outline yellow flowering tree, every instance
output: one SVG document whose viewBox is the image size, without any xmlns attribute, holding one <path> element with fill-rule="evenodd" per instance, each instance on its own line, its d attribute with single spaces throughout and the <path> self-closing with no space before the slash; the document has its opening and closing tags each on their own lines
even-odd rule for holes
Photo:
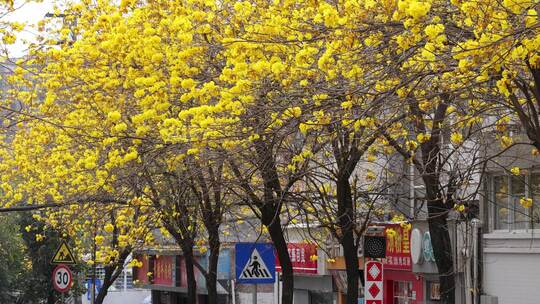
<svg viewBox="0 0 540 304">
<path fill-rule="evenodd" d="M 362 52 L 371 58 L 369 70 L 378 71 L 364 89 L 373 97 L 372 104 L 379 110 L 373 123 L 382 135 L 381 144 L 392 150 L 409 162 L 425 188 L 425 199 L 428 211 L 427 218 L 432 236 L 435 258 L 440 275 L 442 302 L 454 303 L 455 271 L 447 219 L 457 201 L 466 200 L 469 195 L 464 191 L 471 176 L 482 169 L 483 154 L 479 152 L 484 129 L 489 129 L 484 113 L 493 108 L 476 95 L 482 91 L 469 89 L 470 81 L 461 73 L 463 62 L 453 57 L 454 47 L 472 35 L 457 21 L 459 14 L 447 14 L 464 1 L 363 1 L 361 5 L 365 27 Z M 467 167 L 459 165 L 466 163 Z"/>
<path fill-rule="evenodd" d="M 200 129 L 212 123 L 207 117 L 205 104 L 219 96 L 219 87 L 211 81 L 199 86 L 200 80 L 211 79 L 222 62 L 216 56 L 218 33 L 210 40 L 208 27 L 217 4 L 198 2 L 184 6 L 180 3 L 154 2 L 143 5 L 127 1 L 118 4 L 85 1 L 70 7 L 63 13 L 69 26 L 58 30 L 63 42 L 59 47 L 42 45 L 31 51 L 28 72 L 18 71 L 11 81 L 15 84 L 33 89 L 14 93 L 26 106 L 23 116 L 28 120 L 19 124 L 10 149 L 5 150 L 5 165 L 12 179 L 4 184 L 6 194 L 4 206 L 9 207 L 24 201 L 37 207 L 57 207 L 44 219 L 58 223 L 57 216 L 74 218 L 74 233 L 85 227 L 79 223 L 83 219 L 98 227 L 97 234 L 91 238 L 103 247 L 100 257 L 118 262 L 138 243 L 153 244 L 149 232 L 155 227 L 173 236 L 183 250 L 186 258 L 190 301 L 196 301 L 195 265 L 202 269 L 194 259 L 193 252 L 200 226 L 205 227 L 210 237 L 210 266 L 205 273 L 210 296 L 217 295 L 215 282 L 219 242 L 219 227 L 225 199 L 220 183 L 223 171 L 211 152 L 203 158 L 204 145 L 198 144 L 202 139 Z M 116 228 L 103 221 L 122 218 L 122 225 Z M 110 277 L 113 282 L 117 272 L 112 268 Z M 122 210 L 130 216 L 117 215 Z M 97 297 L 101 302 L 105 294 Z"/>
<path fill-rule="evenodd" d="M 118 236 L 138 232 L 145 226 L 162 228 L 173 236 L 186 254 L 190 302 L 195 301 L 194 267 L 200 267 L 206 277 L 211 303 L 215 295 L 215 269 L 220 246 L 219 227 L 231 194 L 258 217 L 270 235 L 283 268 L 283 303 L 292 303 L 293 276 L 282 225 L 299 197 L 315 194 L 322 203 L 331 191 L 321 191 L 329 181 L 336 192 L 336 212 L 317 219 L 328 221 L 344 249 L 348 268 L 348 303 L 356 303 L 358 281 L 356 247 L 370 215 L 359 212 L 353 177 L 364 159 L 372 166 L 387 167 L 385 154 L 406 159 L 424 184 L 435 257 L 440 274 L 443 303 L 454 303 L 454 270 L 447 218 L 450 211 L 467 197 L 461 192 L 471 175 L 478 172 L 483 159 L 479 149 L 484 130 L 495 130 L 504 149 L 514 143 L 504 126 L 508 119 L 520 119 L 531 141 L 539 147 L 538 100 L 538 4 L 524 1 L 409 0 L 391 1 L 204 1 L 121 1 L 117 3 L 84 0 L 62 13 L 68 25 L 57 32 L 63 42 L 59 47 L 40 46 L 30 53 L 27 71 L 18 67 L 9 81 L 20 90 L 10 91 L 26 107 L 12 123 L 20 122 L 8 148 L 1 150 L 3 177 L 1 187 L 7 209 L 26 199 L 29 204 L 61 207 L 57 216 L 77 217 L 78 207 L 91 206 L 93 222 L 105 211 L 112 226 L 117 204 L 130 222 Z M 210 263 L 208 273 L 193 260 L 193 248 L 201 241 L 200 227 L 209 235 Z M 362 177 L 373 185 L 385 171 L 368 169 Z M 305 218 L 313 220 L 324 207 L 321 202 L 308 207 Z M 505 114 L 491 127 L 486 114 Z M 46 216 L 54 227 L 55 215 Z M 471 164 L 466 169 L 456 163 Z"/>
</svg>

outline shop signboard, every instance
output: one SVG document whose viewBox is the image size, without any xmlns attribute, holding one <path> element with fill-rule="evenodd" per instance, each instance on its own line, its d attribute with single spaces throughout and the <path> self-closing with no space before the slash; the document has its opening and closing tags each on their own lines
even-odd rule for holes
<svg viewBox="0 0 540 304">
<path fill-rule="evenodd" d="M 218 269 L 217 278 L 220 280 L 229 280 L 230 278 L 231 261 L 230 256 L 230 250 L 228 249 L 223 249 L 220 253 L 219 257 L 218 258 Z"/>
<path fill-rule="evenodd" d="M 289 254 L 293 268 L 293 273 L 302 273 L 317 274 L 317 248 L 315 244 L 301 243 L 288 243 L 287 245 Z M 276 271 L 281 272 L 282 270 L 279 261 L 276 254 Z"/>
<path fill-rule="evenodd" d="M 385 232 L 386 240 L 386 257 L 382 259 L 383 264 L 385 269 L 410 271 L 412 270 L 411 249 L 410 238 L 411 240 L 411 231 L 409 227 L 398 224 L 386 224 Z"/>
</svg>

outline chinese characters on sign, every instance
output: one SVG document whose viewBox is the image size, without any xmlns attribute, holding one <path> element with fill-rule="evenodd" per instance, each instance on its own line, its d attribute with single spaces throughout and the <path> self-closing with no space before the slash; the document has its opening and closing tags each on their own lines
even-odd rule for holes
<svg viewBox="0 0 540 304">
<path fill-rule="evenodd" d="M 288 243 L 287 245 L 289 254 L 293 267 L 293 272 L 298 273 L 308 273 L 317 274 L 317 260 L 311 257 L 317 256 L 317 250 L 316 245 L 312 244 L 302 243 Z M 281 272 L 281 267 L 279 263 L 279 260 L 276 255 L 276 271 Z"/>
<path fill-rule="evenodd" d="M 161 285 L 173 285 L 173 256 L 156 256 L 154 264 L 154 284 Z"/>
<path fill-rule="evenodd" d="M 385 234 L 387 239 L 386 258 L 382 259 L 385 269 L 406 270 L 412 270 L 412 265 L 410 249 L 410 237 L 411 231 L 407 227 L 403 227 L 399 224 L 390 224 L 386 225 Z"/>
</svg>

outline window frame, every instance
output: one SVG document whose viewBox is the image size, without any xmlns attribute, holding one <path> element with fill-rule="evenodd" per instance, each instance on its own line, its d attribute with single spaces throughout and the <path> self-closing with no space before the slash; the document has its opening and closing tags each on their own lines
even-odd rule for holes
<svg viewBox="0 0 540 304">
<path fill-rule="evenodd" d="M 493 173 L 489 175 L 488 194 L 488 202 L 490 205 L 488 208 L 489 219 L 491 223 L 491 231 L 495 233 L 521 233 L 540 232 L 540 223 L 535 223 L 533 218 L 534 214 L 535 203 L 533 200 L 533 205 L 529 208 L 526 209 L 526 215 L 528 219 L 527 224 L 525 229 L 521 228 L 516 228 L 515 215 L 516 211 L 518 211 L 515 204 L 519 204 L 519 199 L 522 198 L 513 194 L 513 179 L 516 177 L 511 174 L 502 172 L 500 173 Z M 498 206 L 496 198 L 495 179 L 498 177 L 506 177 L 507 189 L 508 189 L 507 198 L 506 206 Z M 524 182 L 524 198 L 531 198 L 535 195 L 532 194 L 530 184 L 532 175 L 540 175 L 540 171 L 535 171 L 527 170 L 527 173 L 523 174 Z M 500 228 L 498 212 L 498 207 L 504 207 L 508 209 L 507 221 L 508 223 L 508 228 Z M 537 204 L 540 204 L 538 200 Z"/>
<path fill-rule="evenodd" d="M 393 281 L 392 282 L 392 303 L 394 303 L 402 301 L 409 303 L 416 301 L 416 297 L 413 297 L 414 287 L 414 286 L 413 282 L 404 280 L 395 280 Z M 401 284 L 407 285 L 407 295 L 400 295 L 402 294 L 397 295 L 396 286 L 397 283 L 397 287 Z M 408 294 L 409 291 L 411 291 L 411 295 Z M 399 286 L 398 288 L 400 291 Z"/>
</svg>

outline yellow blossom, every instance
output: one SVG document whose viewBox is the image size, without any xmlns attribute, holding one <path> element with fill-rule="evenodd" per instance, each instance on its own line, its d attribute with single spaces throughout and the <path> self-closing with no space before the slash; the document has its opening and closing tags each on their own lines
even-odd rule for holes
<svg viewBox="0 0 540 304">
<path fill-rule="evenodd" d="M 114 231 L 114 227 L 111 223 L 107 223 L 109 224 L 105 225 L 104 230 L 108 233 L 112 233 Z"/>
<path fill-rule="evenodd" d="M 94 241 L 95 239 L 95 243 L 98 245 L 101 245 L 103 243 L 104 239 L 105 238 L 101 235 L 96 235 Z"/>
<path fill-rule="evenodd" d="M 452 144 L 457 145 L 461 144 L 463 141 L 463 137 L 461 133 L 459 132 L 453 132 L 450 139 L 452 143 Z"/>
<path fill-rule="evenodd" d="M 527 208 L 531 208 L 533 204 L 533 200 L 530 198 L 520 198 L 519 202 L 523 207 L 529 209 Z"/>
<path fill-rule="evenodd" d="M 512 167 L 510 171 L 511 171 L 512 174 L 517 176 L 520 175 L 520 168 L 518 167 Z"/>
</svg>

